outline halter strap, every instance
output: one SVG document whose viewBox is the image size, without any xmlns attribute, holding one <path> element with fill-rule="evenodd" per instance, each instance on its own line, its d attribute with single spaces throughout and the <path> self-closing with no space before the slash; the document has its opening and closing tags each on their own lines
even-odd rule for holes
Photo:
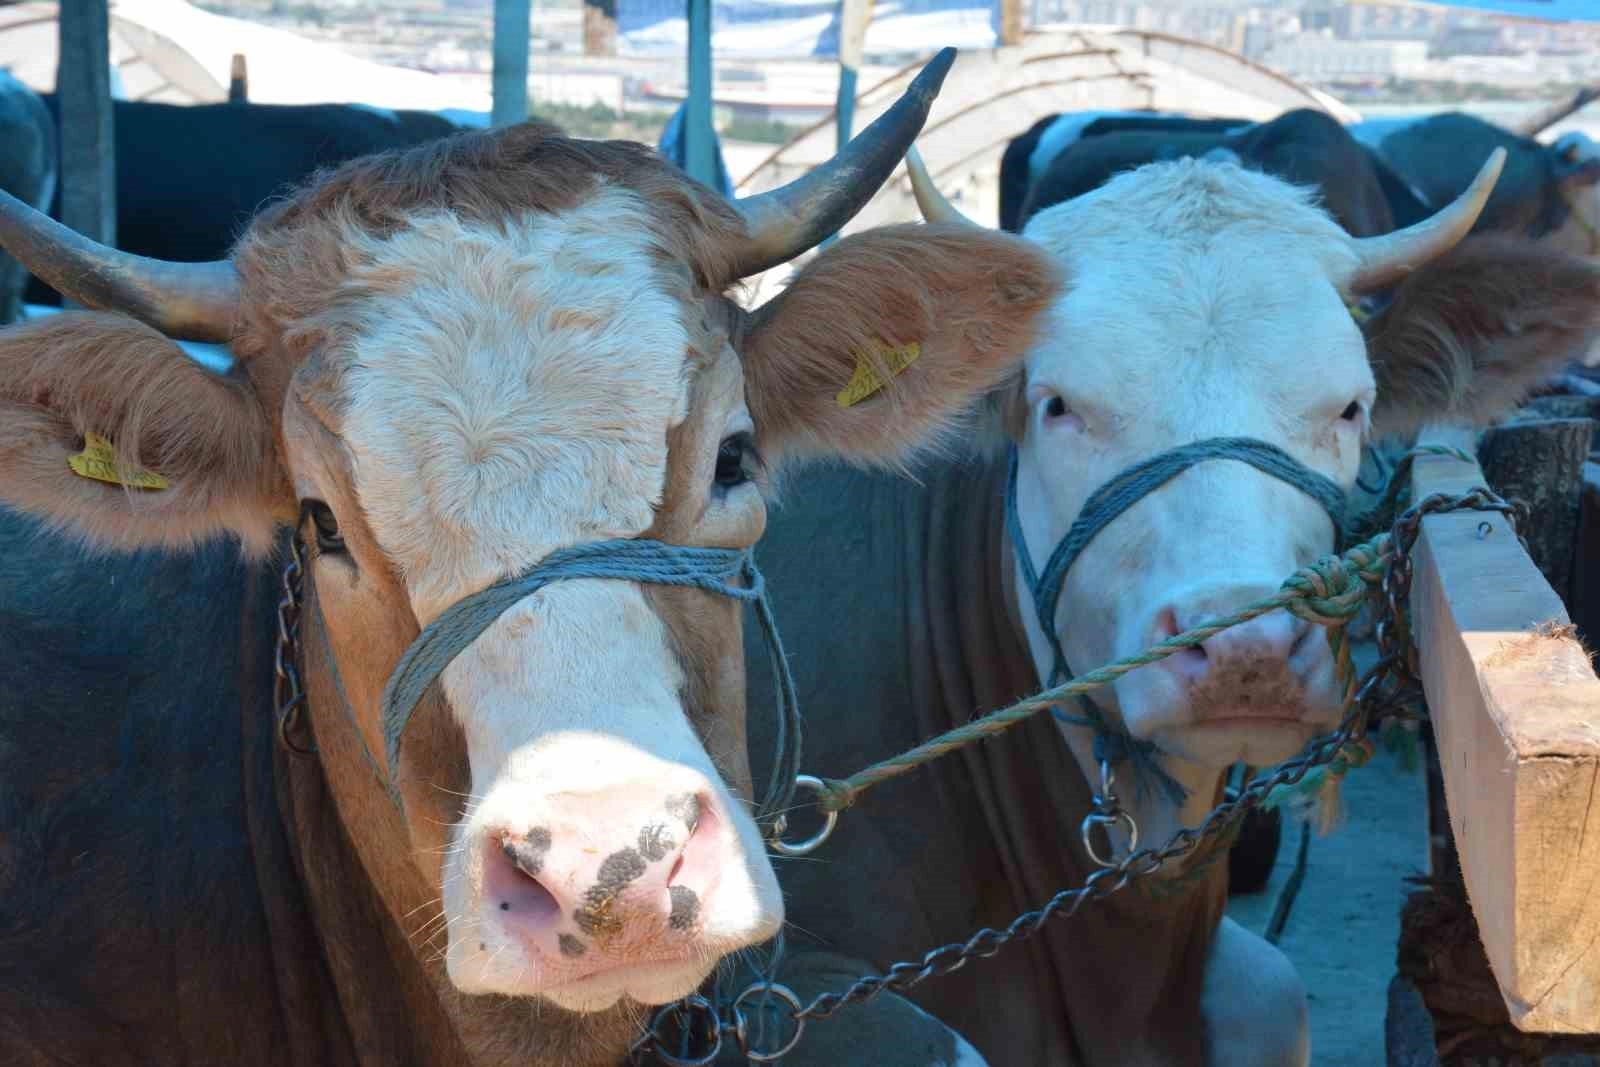
<svg viewBox="0 0 1600 1067">
<path fill-rule="evenodd" d="M 1073 678 L 1054 622 L 1067 571 L 1096 536 L 1137 502 L 1200 462 L 1222 459 L 1241 461 L 1306 493 L 1320 504 L 1332 520 L 1337 544 L 1342 528 L 1345 493 L 1332 479 L 1312 469 L 1273 444 L 1249 438 L 1218 437 L 1178 446 L 1128 467 L 1095 490 L 1086 501 L 1077 519 L 1052 551 L 1042 572 L 1036 570 L 1021 527 L 1017 504 L 1018 449 L 1010 450 L 1005 506 L 1007 532 L 1032 600 L 1039 628 L 1050 644 L 1053 660 L 1048 685 L 1055 686 Z M 1174 801 L 1181 804 L 1187 793 L 1159 764 L 1154 743 L 1136 738 L 1112 724 L 1098 706 L 1085 696 L 1077 698 L 1082 714 L 1076 717 L 1056 708 L 1051 711 L 1062 721 L 1095 729 L 1095 759 L 1112 764 L 1128 759 L 1157 782 Z"/>
<path fill-rule="evenodd" d="M 577 579 L 606 579 L 699 589 L 754 604 L 775 672 L 779 720 L 772 772 L 757 818 L 771 818 L 790 806 L 800 758 L 800 720 L 795 686 L 765 591 L 765 582 L 749 550 L 672 545 L 650 539 L 600 541 L 558 549 L 529 570 L 502 580 L 451 605 L 424 629 L 401 656 L 382 694 L 382 716 L 389 792 L 399 805 L 397 782 L 401 742 L 417 702 L 448 665 L 512 606 L 556 581 Z"/>
</svg>

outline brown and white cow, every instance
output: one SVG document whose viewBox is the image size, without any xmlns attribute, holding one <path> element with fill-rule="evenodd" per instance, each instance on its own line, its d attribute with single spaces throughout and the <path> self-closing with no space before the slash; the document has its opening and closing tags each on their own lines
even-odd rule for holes
<svg viewBox="0 0 1600 1067">
<path fill-rule="evenodd" d="M 1137 462 L 1200 439 L 1247 436 L 1275 446 L 1348 490 L 1369 433 L 1403 433 L 1427 417 L 1481 422 L 1505 410 L 1600 324 L 1600 268 L 1528 242 L 1476 237 L 1451 250 L 1482 207 L 1499 162 L 1494 158 L 1467 196 L 1419 227 L 1373 239 L 1353 239 L 1300 187 L 1229 163 L 1188 160 L 1148 165 L 1032 217 L 1022 235 L 1058 261 L 1067 279 L 1019 373 L 996 393 L 1001 439 L 1018 453 L 1017 511 L 1029 556 L 1041 568 L 1096 488 Z M 965 457 L 919 469 L 917 483 L 856 472 L 817 472 L 796 481 L 797 505 L 776 511 L 766 539 L 808 727 L 805 770 L 840 776 L 1037 690 L 1052 671 L 1051 647 L 1004 523 L 1007 462 Z M 845 812 L 825 849 L 782 871 L 794 933 L 784 977 L 807 996 L 1014 919 L 1095 871 L 1078 832 L 1099 779 L 1090 729 L 1041 717 L 872 790 Z M 1309 1057 L 1305 993 L 1278 949 L 1222 917 L 1227 865 L 1200 863 L 1048 923 L 1032 938 L 917 986 L 910 998 L 964 1035 L 991 1064 L 1297 1064 Z M 1057 612 L 1047 621 L 1079 673 L 1274 592 L 1285 577 L 1334 547 L 1334 525 L 1315 499 L 1243 462 L 1215 458 L 1187 469 L 1112 520 L 1068 570 Z M 1119 766 L 1119 794 L 1150 846 L 1199 821 L 1218 799 L 1224 770 L 1237 760 L 1266 766 L 1334 725 L 1340 706 L 1323 631 L 1280 612 L 1218 634 L 1198 648 L 1127 675 L 1096 698 L 1111 724 L 1158 747 L 1160 766 L 1187 790 L 1181 806 L 1129 763 Z M 816 1023 L 795 1063 L 832 1063 L 851 1039 Z M 1397 285 L 1394 302 L 1362 327 L 1345 308 L 1370 286 Z M 958 217 L 914 166 L 923 211 L 946 225 Z M 768 682 L 751 668 L 752 709 Z M 807 604 L 790 605 L 799 583 L 810 583 Z"/>
<path fill-rule="evenodd" d="M 563 581 L 518 601 L 450 664 L 413 715 L 393 777 L 385 766 L 379 694 L 402 651 L 446 607 L 575 543 L 646 537 L 676 545 L 745 548 L 763 533 L 765 472 L 800 455 L 896 465 L 1012 367 L 1058 288 L 1056 267 L 1020 240 L 953 227 L 894 227 L 845 240 L 821 254 L 781 297 L 747 314 L 724 294 L 740 277 L 788 259 L 838 228 L 888 176 L 920 126 L 952 56 L 943 55 L 886 117 L 826 166 L 766 197 L 730 205 L 639 144 L 570 140 L 539 124 L 475 133 L 343 165 L 259 216 L 224 263 L 164 264 L 98 248 L 10 198 L 0 198 L 0 244 L 68 295 L 93 307 L 0 333 L 0 500 L 97 549 L 187 552 L 218 536 L 237 537 L 250 564 L 205 595 L 228 604 L 277 571 L 272 547 L 298 519 L 309 553 L 300 636 L 316 760 L 265 748 L 273 632 L 193 633 L 131 562 L 84 564 L 80 596 L 112 579 L 100 626 L 137 645 L 144 629 L 171 628 L 253 681 L 238 697 L 249 713 L 162 696 L 194 687 L 147 661 L 98 674 L 49 627 L 56 605 L 11 601 L 0 612 L 37 679 L 10 678 L 0 730 L 0 1056 L 7 1062 L 187 1062 L 614 1064 L 637 1032 L 642 1009 L 694 991 L 722 957 L 769 938 L 782 924 L 784 903 L 750 811 L 739 604 L 706 591 L 591 578 Z M 916 368 L 849 410 L 834 399 L 880 334 L 921 339 Z M 169 337 L 229 341 L 237 366 L 220 376 L 189 360 Z M 59 859 L 56 850 L 87 817 L 103 820 L 92 848 Z M 113 443 L 117 473 L 77 461 L 91 434 Z M 125 801 L 86 809 L 86 767 Z M 173 881 L 173 872 L 226 869 L 231 877 Z"/>
</svg>

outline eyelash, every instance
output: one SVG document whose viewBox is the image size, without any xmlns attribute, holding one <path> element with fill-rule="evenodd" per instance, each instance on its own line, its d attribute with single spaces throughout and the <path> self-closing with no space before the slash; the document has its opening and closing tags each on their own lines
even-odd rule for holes
<svg viewBox="0 0 1600 1067">
<path fill-rule="evenodd" d="M 741 432 L 724 439 L 719 446 L 714 478 L 714 487 L 726 491 L 750 482 L 762 466 L 762 460 L 755 446 L 752 434 Z"/>
</svg>

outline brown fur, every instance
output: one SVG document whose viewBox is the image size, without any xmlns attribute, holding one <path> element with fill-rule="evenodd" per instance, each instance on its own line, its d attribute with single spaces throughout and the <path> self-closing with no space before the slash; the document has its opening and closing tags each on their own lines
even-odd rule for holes
<svg viewBox="0 0 1600 1067">
<path fill-rule="evenodd" d="M 1581 258 L 1547 252 L 1531 241 L 1501 236 L 1469 239 L 1451 253 L 1413 274 L 1401 285 L 1392 304 L 1367 324 L 1368 348 L 1379 387 L 1373 425 L 1379 436 L 1411 432 L 1425 421 L 1446 420 L 1483 424 L 1515 407 L 1534 387 L 1586 348 L 1594 331 L 1600 328 L 1600 268 Z"/>
<path fill-rule="evenodd" d="M 139 322 L 113 314 L 69 312 L 0 332 L 0 500 L 46 518 L 54 526 L 99 547 L 128 548 L 147 544 L 182 550 L 228 529 L 236 533 L 251 553 L 268 549 L 274 522 L 292 516 L 292 496 L 272 458 L 272 427 L 243 378 L 217 376 L 196 363 L 171 341 Z M 123 467 L 149 469 L 170 480 L 170 488 L 157 491 L 131 490 L 73 475 L 67 457 L 81 449 L 85 432 L 95 432 L 113 441 Z"/>
<path fill-rule="evenodd" d="M 867 462 L 896 463 L 904 458 L 908 445 L 925 437 L 927 426 L 951 422 L 976 394 L 992 388 L 1012 370 L 1035 337 L 1041 314 L 1060 293 L 1061 277 L 1045 253 L 1019 238 L 959 225 L 891 226 L 847 238 L 808 265 L 785 292 L 755 313 L 742 347 L 752 409 L 765 453 L 773 458 L 841 450 Z M 920 343 L 921 356 L 882 391 L 849 408 L 839 408 L 835 397 L 853 375 L 857 352 L 875 352 L 879 340 L 892 345 Z"/>
</svg>

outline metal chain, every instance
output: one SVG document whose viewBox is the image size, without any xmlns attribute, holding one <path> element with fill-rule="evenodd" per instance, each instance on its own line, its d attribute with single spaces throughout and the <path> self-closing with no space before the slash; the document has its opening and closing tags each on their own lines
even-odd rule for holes
<svg viewBox="0 0 1600 1067">
<path fill-rule="evenodd" d="M 756 1062 L 775 1062 L 797 1046 L 808 1022 L 830 1018 L 848 1005 L 867 1003 L 885 992 L 904 993 L 928 980 L 955 972 L 971 960 L 992 957 L 1012 942 L 1028 940 L 1051 919 L 1072 917 L 1086 904 L 1107 897 L 1234 834 L 1248 812 L 1259 807 L 1276 788 L 1295 786 L 1315 768 L 1331 763 L 1347 745 L 1363 740 L 1373 722 L 1392 709 L 1405 708 L 1421 697 L 1406 609 L 1412 578 L 1411 552 L 1425 516 L 1453 511 L 1496 511 L 1505 516 L 1515 532 L 1521 509 L 1481 486 L 1461 494 L 1434 494 L 1410 506 L 1392 522 L 1389 540 L 1390 561 L 1377 591 L 1388 609 L 1378 626 L 1379 659 L 1360 680 L 1337 730 L 1309 743 L 1302 754 L 1251 780 L 1238 794 L 1213 808 L 1197 826 L 1180 829 L 1160 847 L 1132 850 L 1121 861 L 1092 872 L 1080 886 L 1062 890 L 1041 907 L 1018 916 L 1003 929 L 983 928 L 964 941 L 937 946 L 915 961 L 897 962 L 881 974 L 862 976 L 842 991 L 822 993 L 790 1015 L 796 1028 L 781 1048 L 770 1052 L 749 1049 L 743 1039 L 745 1025 L 738 1004 L 763 991 L 790 993 L 769 979 L 759 979 L 741 992 L 725 1019 L 716 1006 L 702 997 L 660 1008 L 629 1052 L 635 1061 L 648 1052 L 673 1065 L 712 1063 L 720 1050 L 724 1031 L 739 1034 L 741 1052 Z M 702 1029 L 714 1037 L 714 1045 L 694 1059 L 680 1042 L 678 1054 L 667 1051 L 662 1027 L 686 1005 L 703 1018 Z M 690 1030 L 679 1030 L 679 1041 L 687 1040 Z"/>
<path fill-rule="evenodd" d="M 281 596 L 277 606 L 277 641 L 275 653 L 274 698 L 279 742 L 295 756 L 309 757 L 317 753 L 314 741 L 301 742 L 305 697 L 296 660 L 296 651 L 300 622 L 304 572 L 302 545 L 296 534 L 289 541 L 289 557 L 281 576 Z"/>
</svg>

